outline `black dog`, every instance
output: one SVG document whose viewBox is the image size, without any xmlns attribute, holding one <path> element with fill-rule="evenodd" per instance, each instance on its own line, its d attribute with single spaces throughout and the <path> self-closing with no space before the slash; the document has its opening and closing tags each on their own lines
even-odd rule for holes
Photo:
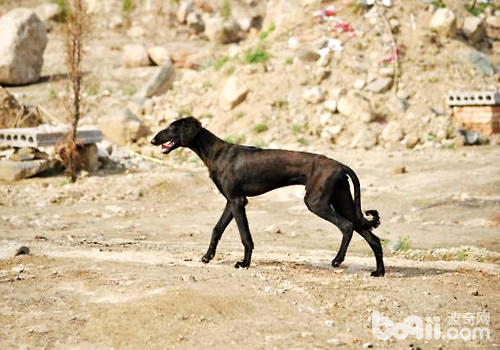
<svg viewBox="0 0 500 350">
<path fill-rule="evenodd" d="M 376 270 L 371 273 L 372 276 L 383 276 L 385 272 L 380 239 L 370 231 L 380 225 L 379 216 L 376 210 L 365 212 L 373 218 L 369 220 L 364 217 L 361 210 L 359 181 L 353 170 L 337 161 L 318 154 L 280 150 L 264 149 L 225 142 L 201 126 L 200 122 L 193 117 L 187 117 L 176 121 L 156 135 L 151 142 L 155 146 L 161 145 L 163 153 L 167 154 L 178 147 L 187 147 L 196 153 L 208 168 L 210 177 L 227 201 L 224 211 L 213 231 L 208 251 L 201 259 L 206 264 L 214 257 L 218 243 L 226 227 L 234 217 L 244 246 L 244 259 L 236 263 L 235 267 L 249 267 L 251 260 L 252 251 L 254 247 L 245 211 L 248 196 L 256 196 L 277 188 L 290 185 L 305 185 L 306 191 L 304 201 L 310 211 L 337 226 L 342 232 L 343 236 L 340 248 L 331 265 L 337 268 L 343 261 L 354 230 L 360 234 L 367 241 L 374 253 L 376 260 Z M 347 175 L 354 184 L 354 202 L 351 195 Z"/>
</svg>

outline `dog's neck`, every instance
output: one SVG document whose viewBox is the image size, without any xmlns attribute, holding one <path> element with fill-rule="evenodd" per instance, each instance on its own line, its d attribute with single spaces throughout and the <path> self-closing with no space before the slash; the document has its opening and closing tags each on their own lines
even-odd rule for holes
<svg viewBox="0 0 500 350">
<path fill-rule="evenodd" d="M 196 136 L 193 142 L 188 148 L 195 152 L 207 167 L 209 168 L 217 154 L 227 143 L 215 135 L 205 128 L 201 128 L 201 129 Z"/>
</svg>

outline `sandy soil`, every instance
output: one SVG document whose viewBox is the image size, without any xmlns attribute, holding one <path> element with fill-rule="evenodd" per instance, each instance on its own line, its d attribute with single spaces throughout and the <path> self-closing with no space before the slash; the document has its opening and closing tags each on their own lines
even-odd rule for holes
<svg viewBox="0 0 500 350">
<path fill-rule="evenodd" d="M 387 276 L 373 279 L 368 273 L 376 265 L 367 245 L 358 237 L 354 238 L 342 268 L 333 270 L 329 263 L 340 243 L 340 231 L 309 213 L 302 201 L 302 187 L 288 187 L 249 201 L 248 215 L 256 246 L 252 268 L 238 271 L 232 266 L 243 254 L 234 222 L 230 225 L 221 242 L 215 260 L 207 266 L 198 261 L 208 245 L 209 235 L 224 205 L 222 198 L 210 182 L 204 169 L 196 165 L 183 169 L 165 159 L 165 165 L 152 165 L 150 170 L 114 175 L 85 177 L 72 186 L 61 176 L 32 179 L 18 183 L 3 183 L 0 187 L 0 221 L 4 242 L 13 241 L 30 246 L 32 254 L 0 262 L 0 341 L 3 349 L 99 349 L 180 348 L 315 349 L 338 348 L 353 349 L 371 346 L 382 349 L 492 349 L 498 347 L 499 277 L 499 195 L 498 148 L 483 147 L 425 152 L 360 152 L 337 149 L 327 154 L 354 166 L 361 178 L 363 209 L 375 208 L 381 211 L 382 225 L 375 232 L 386 241 L 385 249 Z M 397 323 L 409 315 L 439 316 L 441 329 L 447 330 L 449 313 L 490 312 L 491 340 L 419 340 L 412 336 L 399 340 L 381 341 L 372 335 L 371 320 L 373 310 L 381 312 Z M 435 248 L 459 248 L 465 246 L 475 247 L 484 255 L 444 258 L 430 254 Z M 408 252 L 395 252 L 390 248 L 399 237 L 409 237 Z M 416 249 L 422 249 L 425 258 L 405 259 Z M 267 232 L 268 225 L 277 225 L 282 233 Z M 407 173 L 395 174 L 393 168 L 405 165 Z"/>
</svg>

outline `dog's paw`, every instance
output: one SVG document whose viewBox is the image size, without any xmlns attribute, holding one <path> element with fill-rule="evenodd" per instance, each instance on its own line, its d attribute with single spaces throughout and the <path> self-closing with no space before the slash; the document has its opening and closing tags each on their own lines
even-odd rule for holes
<svg viewBox="0 0 500 350">
<path fill-rule="evenodd" d="M 234 267 L 237 268 L 248 268 L 250 264 L 246 262 L 242 261 L 238 261 L 235 265 Z"/>
<path fill-rule="evenodd" d="M 371 274 L 372 277 L 381 277 L 385 275 L 385 271 L 379 271 L 375 270 L 377 271 L 372 271 Z"/>
<path fill-rule="evenodd" d="M 338 261 L 334 259 L 334 261 L 333 259 L 331 263 L 332 267 L 336 268 L 341 266 L 340 265 L 342 264 L 342 261 Z"/>
<path fill-rule="evenodd" d="M 212 254 L 208 254 L 208 253 L 204 255 L 201 259 L 202 262 L 204 263 L 208 263 L 212 260 L 214 255 Z"/>
</svg>

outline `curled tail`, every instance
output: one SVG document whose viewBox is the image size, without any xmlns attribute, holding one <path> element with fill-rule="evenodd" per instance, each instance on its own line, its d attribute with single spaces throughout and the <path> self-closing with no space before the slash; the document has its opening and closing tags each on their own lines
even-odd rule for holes
<svg viewBox="0 0 500 350">
<path fill-rule="evenodd" d="M 369 229 L 378 227 L 380 223 L 380 218 L 377 210 L 368 210 L 364 213 L 372 217 L 372 218 L 368 220 L 364 216 L 361 209 L 360 186 L 360 183 L 358 178 L 354 171 L 350 168 L 342 164 L 343 169 L 350 178 L 353 183 L 354 189 L 354 202 L 357 220 L 361 223 L 363 229 L 364 228 Z"/>
</svg>

